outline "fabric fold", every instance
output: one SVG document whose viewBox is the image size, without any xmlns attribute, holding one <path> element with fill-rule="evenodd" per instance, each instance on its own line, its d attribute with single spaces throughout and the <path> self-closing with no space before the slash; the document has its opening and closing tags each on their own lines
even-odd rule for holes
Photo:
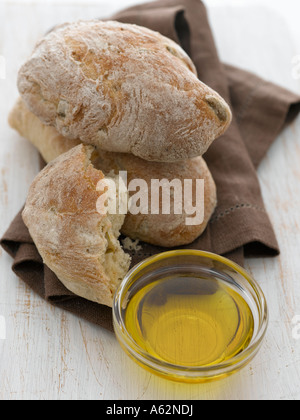
<svg viewBox="0 0 300 420">
<path fill-rule="evenodd" d="M 262 79 L 256 75 L 244 70 L 238 69 L 230 65 L 226 65 L 225 68 L 229 85 L 231 101 L 234 109 L 236 109 L 235 115 L 239 126 L 242 137 L 255 168 L 257 168 L 267 152 L 270 146 L 288 124 L 292 123 L 299 113 L 299 96 L 291 92 L 284 88 Z"/>
</svg>

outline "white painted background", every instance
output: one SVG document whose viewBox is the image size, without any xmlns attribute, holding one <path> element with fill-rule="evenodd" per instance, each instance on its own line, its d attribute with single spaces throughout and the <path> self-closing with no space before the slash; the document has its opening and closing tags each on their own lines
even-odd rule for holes
<svg viewBox="0 0 300 420">
<path fill-rule="evenodd" d="M 274 144 L 259 169 L 259 175 L 266 204 L 282 250 L 280 258 L 247 260 L 247 267 L 263 288 L 269 304 L 270 314 L 270 326 L 261 352 L 247 368 L 231 377 L 214 383 L 198 385 L 186 385 L 168 382 L 146 372 L 132 362 L 121 350 L 113 334 L 47 304 L 26 287 L 11 271 L 11 259 L 0 249 L 0 399 L 157 399 L 248 399 L 300 399 L 300 158 L 300 117 Z M 105 17 L 117 10 L 144 1 L 132 0 L 22 0 L 0 0 L 0 55 L 6 58 L 6 80 L 0 70 L 0 237 L 24 202 L 30 183 L 38 171 L 38 157 L 33 148 L 8 127 L 7 115 L 17 96 L 16 77 L 18 69 L 30 53 L 36 40 L 54 24 L 84 18 Z M 300 79 L 293 77 L 293 57 L 300 55 L 300 0 L 206 0 L 213 29 L 221 57 L 225 61 L 254 71 L 266 78 L 300 93 Z"/>
</svg>

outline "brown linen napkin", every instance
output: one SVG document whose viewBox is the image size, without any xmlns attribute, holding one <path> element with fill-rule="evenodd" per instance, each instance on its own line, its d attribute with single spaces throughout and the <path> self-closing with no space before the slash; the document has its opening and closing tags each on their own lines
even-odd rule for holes
<svg viewBox="0 0 300 420">
<path fill-rule="evenodd" d="M 244 252 L 259 256 L 278 255 L 279 249 L 274 232 L 264 206 L 259 184 L 255 170 L 271 144 L 286 125 L 294 119 L 300 110 L 300 97 L 284 89 L 245 71 L 220 63 L 203 3 L 198 0 L 166 0 L 130 8 L 112 17 L 124 22 L 139 24 L 158 31 L 180 43 L 192 58 L 198 70 L 199 78 L 216 90 L 231 104 L 234 117 L 233 123 L 227 133 L 215 142 L 205 156 L 218 188 L 218 207 L 204 235 L 186 248 L 201 249 L 224 255 L 243 265 Z M 1 241 L 2 247 L 14 258 L 13 271 L 43 298 L 55 305 L 78 315 L 111 331 L 112 329 L 111 309 L 85 300 L 69 292 L 59 281 L 55 275 L 43 262 L 22 220 L 20 211 Z M 149 256 L 165 250 L 165 249 L 142 243 L 142 251 L 132 254 L 132 265 Z"/>
</svg>

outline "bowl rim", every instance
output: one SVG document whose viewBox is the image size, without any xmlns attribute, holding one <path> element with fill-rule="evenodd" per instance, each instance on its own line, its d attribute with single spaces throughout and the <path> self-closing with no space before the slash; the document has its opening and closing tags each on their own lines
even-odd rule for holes
<svg viewBox="0 0 300 420">
<path fill-rule="evenodd" d="M 267 302 L 264 294 L 261 288 L 251 275 L 243 268 L 234 262 L 222 256 L 210 252 L 190 249 L 189 250 L 179 249 L 180 250 L 166 251 L 147 258 L 136 265 L 129 271 L 114 295 L 113 304 L 113 323 L 116 336 L 124 350 L 137 362 L 143 366 L 146 366 L 160 374 L 194 379 L 217 376 L 237 370 L 250 361 L 255 356 L 259 349 L 265 336 L 268 327 L 269 319 L 269 314 Z M 162 361 L 149 354 L 138 345 L 133 339 L 126 328 L 122 314 L 121 301 L 127 286 L 134 274 L 135 275 L 143 268 L 160 260 L 179 256 L 199 256 L 222 263 L 239 273 L 248 283 L 254 292 L 259 303 L 259 325 L 256 333 L 249 345 L 243 351 L 224 362 L 221 362 L 214 365 L 186 367 Z"/>
</svg>

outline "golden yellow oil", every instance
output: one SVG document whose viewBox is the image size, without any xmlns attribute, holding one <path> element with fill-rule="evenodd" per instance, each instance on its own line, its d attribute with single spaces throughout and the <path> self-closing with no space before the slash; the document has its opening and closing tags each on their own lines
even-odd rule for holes
<svg viewBox="0 0 300 420">
<path fill-rule="evenodd" d="M 138 290 L 129 301 L 125 314 L 125 326 L 139 347 L 154 357 L 164 362 L 186 367 L 208 366 L 223 362 L 238 354 L 248 346 L 253 336 L 254 326 L 254 319 L 250 307 L 242 296 L 225 282 L 218 279 L 197 277 L 193 275 L 180 275 L 176 277 L 169 277 L 158 280 Z"/>
</svg>

